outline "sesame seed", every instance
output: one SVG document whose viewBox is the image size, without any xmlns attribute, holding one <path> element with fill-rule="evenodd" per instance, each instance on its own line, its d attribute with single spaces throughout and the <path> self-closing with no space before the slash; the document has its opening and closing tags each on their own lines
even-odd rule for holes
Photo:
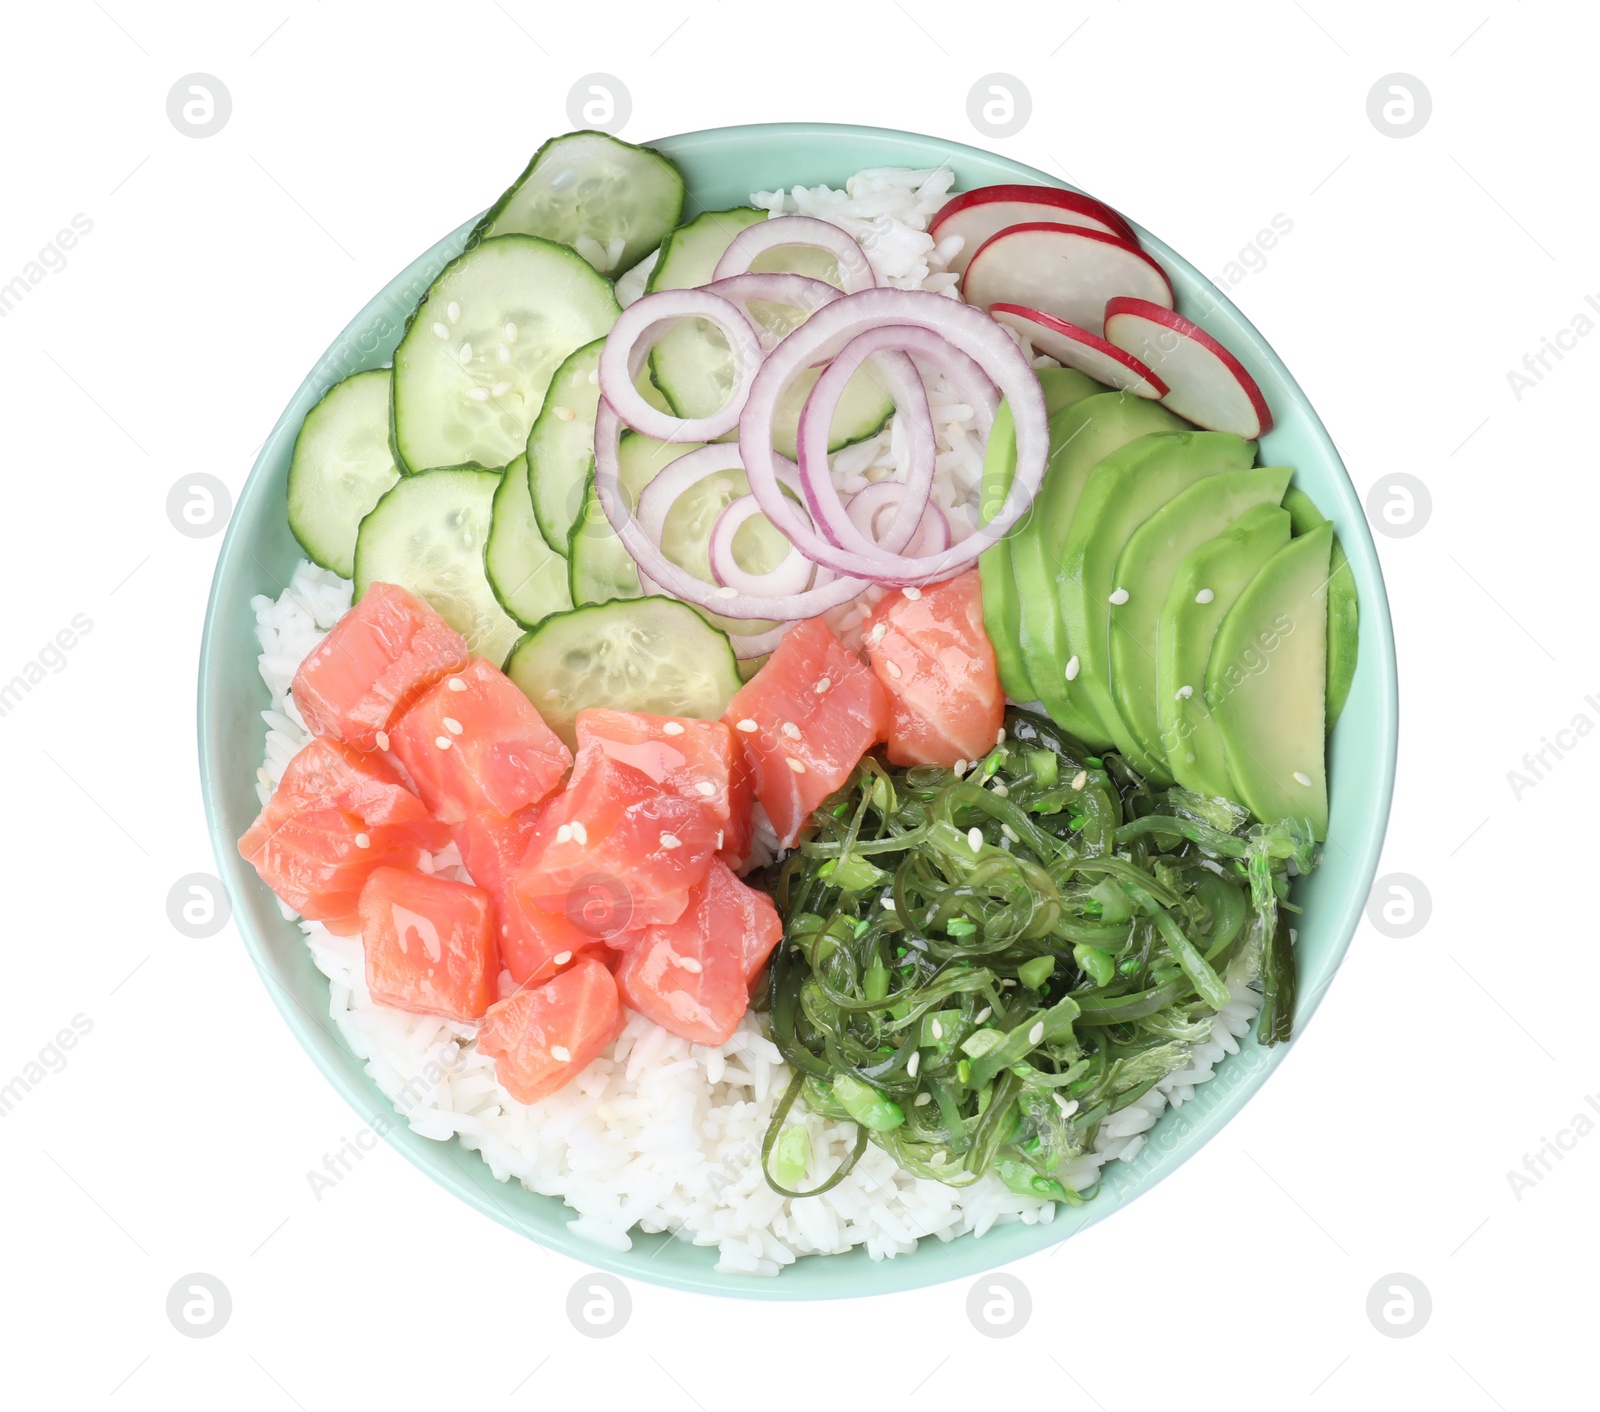
<svg viewBox="0 0 1600 1412">
<path fill-rule="evenodd" d="M 1087 772 L 1081 769 L 1073 778 L 1070 786 L 1075 792 L 1083 789 L 1087 782 Z"/>
<path fill-rule="evenodd" d="M 918 601 L 922 596 L 920 588 L 913 586 L 909 586 L 903 589 L 903 597 L 910 601 Z"/>
<path fill-rule="evenodd" d="M 564 965 L 571 961 L 573 953 L 569 949 L 556 954 L 552 959 L 555 965 Z"/>
<path fill-rule="evenodd" d="M 968 760 L 961 758 L 955 761 L 952 767 L 953 773 L 959 778 L 965 775 L 970 766 Z"/>
<path fill-rule="evenodd" d="M 451 748 L 452 742 L 448 736 L 441 735 L 435 739 L 436 747 L 442 750 L 447 750 Z"/>
<path fill-rule="evenodd" d="M 1214 592 L 1208 588 L 1199 590 L 1195 597 L 1195 602 L 1199 604 L 1208 604 L 1214 601 Z"/>
<path fill-rule="evenodd" d="M 460 304 L 456 301 L 451 301 L 447 306 L 446 312 L 448 320 L 452 323 L 458 322 L 460 317 Z"/>
<path fill-rule="evenodd" d="M 446 730 L 451 736 L 458 736 L 462 734 L 464 729 L 461 723 L 456 719 L 452 717 L 443 717 L 442 723 Z"/>
<path fill-rule="evenodd" d="M 1020 842 L 1020 838 L 1011 827 L 1009 824 L 1002 824 L 1001 829 L 1002 835 L 1012 843 L 1016 843 Z"/>
<path fill-rule="evenodd" d="M 913 1101 L 914 1106 L 923 1106 L 932 1101 L 932 1097 L 931 1093 L 925 1091 L 919 1093 Z"/>
<path fill-rule="evenodd" d="M 713 781 L 701 781 L 696 784 L 696 789 L 701 795 L 709 798 L 715 796 L 718 792 L 718 787 Z"/>
<path fill-rule="evenodd" d="M 496 382 L 492 388 L 492 395 L 496 397 L 501 397 L 510 392 L 512 385 L 509 381 L 503 380 Z"/>
<path fill-rule="evenodd" d="M 980 853 L 984 843 L 982 832 L 976 825 L 968 830 L 967 839 L 968 845 L 974 853 Z"/>
<path fill-rule="evenodd" d="M 471 362 L 473 355 L 472 345 L 468 342 L 463 342 L 458 351 L 458 357 L 461 364 L 465 365 Z"/>
<path fill-rule="evenodd" d="M 1070 657 L 1065 667 L 1064 673 L 1066 681 L 1071 682 L 1077 678 L 1080 668 L 1080 658 L 1075 654 Z"/>
<path fill-rule="evenodd" d="M 1006 730 L 1002 727 L 997 730 L 995 742 L 997 748 L 1005 743 L 1007 736 Z"/>
<path fill-rule="evenodd" d="M 806 773 L 806 767 L 804 762 L 794 757 L 787 757 L 787 763 L 792 772 L 798 775 Z"/>
<path fill-rule="evenodd" d="M 1129 593 L 1125 588 L 1117 587 L 1109 596 L 1108 600 L 1112 605 L 1119 606 L 1128 602 L 1129 598 Z"/>
<path fill-rule="evenodd" d="M 902 670 L 898 664 L 891 660 L 886 663 L 886 670 L 888 674 L 892 679 L 899 680 L 903 676 Z"/>
<path fill-rule="evenodd" d="M 564 1046 L 552 1046 L 550 1053 L 552 1058 L 561 1063 L 571 1063 L 571 1052 Z"/>
<path fill-rule="evenodd" d="M 454 692 L 465 692 L 468 688 L 463 679 L 457 676 L 448 679 L 448 689 Z"/>
<path fill-rule="evenodd" d="M 866 642 L 869 647 L 875 647 L 881 643 L 888 631 L 888 626 L 886 622 L 878 622 L 869 632 L 866 637 Z"/>
<path fill-rule="evenodd" d="M 736 728 L 740 731 L 747 734 L 754 733 L 758 730 L 757 722 L 751 718 L 743 718 L 736 723 Z"/>
<path fill-rule="evenodd" d="M 381 751 L 388 751 L 390 747 L 390 739 L 386 732 L 379 731 L 375 737 L 375 741 Z"/>
<path fill-rule="evenodd" d="M 703 970 L 702 962 L 692 957 L 675 957 L 675 963 L 677 967 L 691 974 L 701 974 Z"/>
<path fill-rule="evenodd" d="M 587 841 L 587 835 L 585 826 L 579 821 L 574 820 L 571 824 L 571 831 L 573 840 L 581 846 L 586 845 Z"/>
<path fill-rule="evenodd" d="M 1292 776 L 1295 781 L 1302 786 L 1309 786 L 1312 782 L 1309 776 L 1299 771 L 1295 771 Z"/>
<path fill-rule="evenodd" d="M 589 372 L 587 379 L 590 386 L 598 386 L 599 382 L 598 370 L 594 369 Z"/>
<path fill-rule="evenodd" d="M 992 783 L 991 787 L 994 794 L 999 797 L 1004 798 L 1008 797 L 1009 791 L 1006 785 L 1000 780 L 996 779 Z"/>
<path fill-rule="evenodd" d="M 450 336 L 450 331 L 444 323 L 435 321 L 432 325 L 432 330 L 436 336 L 442 339 L 448 339 Z"/>
<path fill-rule="evenodd" d="M 551 688 L 544 693 L 544 699 L 549 700 L 558 700 L 562 694 L 558 688 Z"/>
<path fill-rule="evenodd" d="M 906 1070 L 908 1077 L 915 1077 L 920 1067 L 920 1050 L 912 1054 L 907 1064 Z"/>
<path fill-rule="evenodd" d="M 572 830 L 570 825 L 563 824 L 558 827 L 556 834 L 556 843 L 564 843 L 570 841 L 572 836 Z"/>
<path fill-rule="evenodd" d="M 1028 1035 L 1029 1044 L 1036 1045 L 1042 1041 L 1045 1032 L 1045 1028 L 1042 1021 L 1035 1023 L 1030 1029 Z"/>
<path fill-rule="evenodd" d="M 943 1036 L 943 1030 L 942 1023 L 937 1019 L 933 1019 L 930 1026 L 931 1034 L 934 1040 L 942 1040 Z"/>
<path fill-rule="evenodd" d="M 370 836 L 363 832 L 356 835 L 354 840 L 357 847 L 363 849 L 369 848 L 371 843 Z"/>
<path fill-rule="evenodd" d="M 681 840 L 675 835 L 669 832 L 662 832 L 659 837 L 660 847 L 665 850 L 673 850 L 682 846 Z"/>
<path fill-rule="evenodd" d="M 511 355 L 509 346 L 502 342 L 497 349 L 497 355 L 498 361 L 502 364 L 508 364 L 511 360 Z"/>
<path fill-rule="evenodd" d="M 468 399 L 480 402 L 489 400 L 490 393 L 487 389 L 475 386 L 467 390 L 466 395 Z"/>
<path fill-rule="evenodd" d="M 517 325 L 513 322 L 507 322 L 504 326 L 503 333 L 507 343 L 516 343 L 518 336 L 518 330 Z"/>
<path fill-rule="evenodd" d="M 883 909 L 892 912 L 896 911 L 896 905 L 892 897 L 885 897 L 881 899 L 881 905 Z"/>
<path fill-rule="evenodd" d="M 676 736 L 684 734 L 685 728 L 680 722 L 668 720 L 663 726 L 663 733 L 669 736 Z"/>
<path fill-rule="evenodd" d="M 786 722 L 782 728 L 782 732 L 785 737 L 797 740 L 801 738 L 801 732 L 798 726 L 792 722 Z"/>
<path fill-rule="evenodd" d="M 992 1014 L 991 1008 L 986 1006 L 975 1016 L 975 1023 L 980 1024 L 984 1023 Z"/>
<path fill-rule="evenodd" d="M 720 599 L 726 600 L 730 600 L 738 596 L 738 589 L 732 586 L 725 585 L 714 590 L 714 596 Z"/>
<path fill-rule="evenodd" d="M 1054 1093 L 1053 1097 L 1063 1115 L 1069 1117 L 1077 1111 L 1080 1105 L 1077 1099 L 1069 1100 L 1059 1093 Z"/>
<path fill-rule="evenodd" d="M 576 415 L 572 408 L 563 405 L 558 405 L 554 410 L 556 417 L 565 422 L 570 422 L 574 420 Z"/>
<path fill-rule="evenodd" d="M 723 849 L 724 845 L 724 830 L 719 829 L 716 838 L 716 847 L 719 851 Z"/>
<path fill-rule="evenodd" d="M 1174 700 L 1186 700 L 1193 696 L 1194 690 L 1192 685 L 1185 684 L 1178 689 L 1174 694 Z"/>
<path fill-rule="evenodd" d="M 818 681 L 814 688 L 815 693 L 820 695 L 826 693 L 830 688 L 832 684 L 830 678 L 825 676 Z"/>
</svg>

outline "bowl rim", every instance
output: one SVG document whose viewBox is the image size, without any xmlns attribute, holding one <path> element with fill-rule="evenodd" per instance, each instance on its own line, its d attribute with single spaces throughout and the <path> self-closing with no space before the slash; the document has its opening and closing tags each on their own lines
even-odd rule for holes
<svg viewBox="0 0 1600 1412">
<path fill-rule="evenodd" d="M 960 1279 L 1050 1249 L 1122 1208 L 1169 1175 L 1216 1135 L 1277 1071 L 1306 1030 L 1351 944 L 1372 885 L 1390 818 L 1398 747 L 1399 705 L 1394 636 L 1380 560 L 1352 480 L 1311 401 L 1253 323 L 1196 267 L 1135 221 L 1142 245 L 1185 276 L 1184 283 L 1209 298 L 1248 346 L 1250 361 L 1267 372 L 1298 408 L 1321 457 L 1332 467 L 1340 539 L 1361 585 L 1361 670 L 1372 671 L 1378 731 L 1373 772 L 1364 777 L 1368 821 L 1355 853 L 1353 885 L 1328 909 L 1334 942 L 1320 986 L 1300 995 L 1294 1040 L 1261 1054 L 1261 1068 L 1243 1076 L 1132 1190 L 1064 1210 L 1049 1224 L 998 1226 L 983 1238 L 963 1237 L 937 1247 L 941 1258 L 929 1261 L 929 1239 L 914 1254 L 863 1266 L 862 1254 L 804 1258 L 802 1266 L 825 1265 L 829 1271 L 798 1281 L 799 1268 L 768 1279 L 653 1262 L 654 1242 L 672 1243 L 672 1236 L 634 1238 L 633 1250 L 618 1252 L 572 1232 L 564 1222 L 573 1215 L 557 1197 L 536 1197 L 557 1207 L 557 1223 L 537 1229 L 499 1200 L 481 1158 L 452 1139 L 442 1144 L 418 1137 L 402 1120 L 379 1123 L 386 1142 L 431 1179 L 500 1224 L 578 1261 L 625 1277 L 697 1293 L 752 1299 L 831 1299 L 898 1292 Z M 477 220 L 475 216 L 416 257 L 358 310 L 303 379 L 256 455 L 220 545 L 202 629 L 196 705 L 201 788 L 209 835 L 238 928 L 252 963 L 298 1043 L 358 1115 L 393 1114 L 392 1105 L 326 1021 L 306 1012 L 273 970 L 270 945 L 248 922 L 245 888 L 260 884 L 236 851 L 236 838 L 223 826 L 222 779 L 240 768 L 221 736 L 217 701 L 226 671 L 217 631 L 223 615 L 242 613 L 249 597 L 245 567 L 264 568 L 249 547 L 251 513 L 268 491 L 267 463 L 284 437 L 298 430 L 306 390 L 360 329 L 391 306 L 392 292 L 405 281 L 435 274 Z M 1001 162 L 1022 179 L 1068 191 L 1080 188 L 998 153 L 926 134 L 857 124 L 786 122 L 706 128 L 644 142 L 675 157 L 712 153 L 731 142 L 864 142 L 940 148 L 950 161 Z M 484 1168 L 469 1174 L 452 1153 Z"/>
</svg>

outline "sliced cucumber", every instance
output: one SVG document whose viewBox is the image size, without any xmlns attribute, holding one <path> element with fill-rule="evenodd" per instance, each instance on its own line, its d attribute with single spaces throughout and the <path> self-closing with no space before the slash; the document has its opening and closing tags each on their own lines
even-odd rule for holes
<svg viewBox="0 0 1600 1412">
<path fill-rule="evenodd" d="M 595 495 L 592 474 L 586 479 L 583 509 L 573 527 L 568 546 L 569 591 L 575 606 L 641 597 L 643 591 L 635 563 L 617 537 Z M 682 455 L 699 448 L 700 443 L 666 443 L 629 432 L 621 438 L 618 454 L 619 478 L 628 505 L 633 508 L 645 486 L 666 466 Z"/>
<path fill-rule="evenodd" d="M 519 456 L 509 464 L 494 495 L 490 530 L 484 553 L 485 572 L 493 592 L 507 613 L 525 627 L 535 626 L 550 614 L 572 608 L 564 557 L 555 553 L 546 542 L 535 519 L 524 456 Z"/>
<path fill-rule="evenodd" d="M 566 246 L 527 235 L 506 235 L 475 245 L 445 267 L 411 317 L 394 358 L 393 441 L 402 469 L 417 470 L 475 462 L 501 468 L 523 450 L 554 373 L 573 351 L 608 333 L 620 312 L 611 284 Z"/>
<path fill-rule="evenodd" d="M 598 364 L 605 340 L 598 339 L 571 353 L 552 378 L 543 406 L 528 436 L 526 456 L 527 477 L 538 526 L 549 546 L 565 557 L 572 529 L 583 506 L 585 484 L 593 462 L 593 433 L 599 395 Z"/>
<path fill-rule="evenodd" d="M 402 478 L 361 522 L 354 562 L 355 596 L 358 601 L 372 582 L 396 583 L 426 600 L 465 638 L 473 652 L 499 665 L 518 638 L 520 626 L 505 613 L 489 584 L 484 567 L 484 549 L 491 527 L 494 497 L 503 474 L 475 464 L 436 469 Z"/>
<path fill-rule="evenodd" d="M 524 172 L 485 215 L 473 232 L 476 240 L 516 233 L 537 236 L 571 246 L 600 272 L 613 276 L 630 268 L 660 243 L 681 218 L 685 189 L 680 172 L 666 157 L 650 148 L 634 146 L 598 131 L 580 131 L 549 140 L 537 151 Z"/>
<path fill-rule="evenodd" d="M 706 719 L 719 718 L 742 683 L 727 636 L 710 626 L 694 609 L 676 600 L 653 597 L 583 607 L 551 617 L 519 641 L 506 664 L 506 672 L 571 748 L 576 746 L 574 723 L 578 712 L 592 706 Z"/>
<path fill-rule="evenodd" d="M 361 520 L 400 476 L 389 442 L 391 370 L 377 369 L 352 375 L 331 387 L 305 417 L 296 439 L 287 482 L 288 523 L 296 539 L 315 563 L 348 579 L 353 574 L 356 539 Z"/>
<path fill-rule="evenodd" d="M 706 212 L 672 231 L 663 240 L 659 257 L 646 286 L 646 292 L 697 287 L 711 281 L 718 261 L 736 236 L 747 227 L 769 217 L 767 211 L 751 207 L 737 207 L 725 210 Z"/>
</svg>

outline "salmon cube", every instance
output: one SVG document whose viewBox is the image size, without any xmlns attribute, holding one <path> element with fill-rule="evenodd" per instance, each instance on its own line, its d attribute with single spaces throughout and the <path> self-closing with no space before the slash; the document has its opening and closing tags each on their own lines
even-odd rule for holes
<svg viewBox="0 0 1600 1412">
<path fill-rule="evenodd" d="M 400 586 L 374 582 L 302 664 L 292 684 L 292 697 L 312 733 L 342 741 L 363 752 L 379 748 L 378 737 L 425 691 L 447 673 L 463 670 L 470 658 L 466 642 L 434 609 Z"/>
<path fill-rule="evenodd" d="M 523 693 L 496 667 L 480 658 L 434 684 L 388 730 L 391 745 L 425 803 L 444 823 L 459 824 L 474 812 L 487 811 L 506 817 L 541 801 L 557 787 L 572 762 L 571 754 Z"/>
<path fill-rule="evenodd" d="M 530 1105 L 561 1087 L 603 1053 L 621 1031 L 625 1020 L 611 972 L 600 961 L 586 957 L 542 985 L 524 988 L 490 1007 L 477 1035 L 477 1051 L 494 1058 L 496 1075 L 503 1088 L 517 1101 Z"/>
<path fill-rule="evenodd" d="M 359 908 L 368 988 L 374 1001 L 397 1009 L 466 1021 L 481 1019 L 497 996 L 500 965 L 494 937 L 490 898 L 483 889 L 456 881 L 382 866 L 371 873 L 360 895 Z"/>
</svg>

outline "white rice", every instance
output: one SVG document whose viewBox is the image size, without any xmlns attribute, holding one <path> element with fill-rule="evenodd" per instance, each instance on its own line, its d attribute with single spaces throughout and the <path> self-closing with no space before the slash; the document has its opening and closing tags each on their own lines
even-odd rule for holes
<svg viewBox="0 0 1600 1412">
<path fill-rule="evenodd" d="M 417 1134 L 479 1151 L 493 1176 L 563 1200 L 574 1212 L 571 1228 L 607 1248 L 628 1250 L 632 1231 L 666 1232 L 718 1250 L 718 1271 L 772 1276 L 801 1256 L 863 1247 L 875 1260 L 911 1252 L 925 1236 L 946 1241 L 1008 1222 L 1049 1223 L 1055 1204 L 1013 1193 L 992 1175 L 963 1190 L 913 1176 L 871 1143 L 853 1173 L 823 1196 L 788 1201 L 765 1185 L 760 1160 L 761 1139 L 791 1075 L 753 1013 L 720 1048 L 694 1046 L 634 1014 L 612 1048 L 561 1090 L 533 1106 L 518 1103 L 497 1083 L 492 1061 L 475 1050 L 475 1026 L 401 1012 L 374 1003 L 366 989 L 361 939 L 334 937 L 317 922 L 301 922 L 313 960 L 330 981 L 330 1014 L 351 1051 Z M 942 271 L 956 249 L 938 249 L 924 232 L 953 181 L 951 172 L 884 170 L 859 173 L 840 192 L 824 187 L 754 194 L 753 201 L 774 214 L 798 212 L 834 221 L 860 240 L 881 277 L 892 285 L 953 293 L 955 279 Z M 254 597 L 262 676 L 273 699 L 256 791 L 264 803 L 309 734 L 289 692 L 296 668 L 350 605 L 351 583 L 303 561 L 279 598 Z M 1246 974 L 1228 976 L 1232 998 L 1203 1040 L 1191 1046 L 1188 1065 L 1102 1125 L 1096 1147 L 1060 1175 L 1064 1185 L 1080 1191 L 1094 1184 L 1105 1161 L 1136 1157 L 1163 1108 L 1185 1102 L 1246 1033 L 1261 1002 Z M 960 406 L 940 377 L 928 387 L 938 439 L 938 501 L 955 520 L 974 497 L 982 456 L 969 408 Z M 846 491 L 898 472 L 894 421 L 877 437 L 839 453 L 834 464 Z M 797 1106 L 790 1120 L 806 1126 L 811 1154 L 804 1184 L 815 1185 L 831 1172 L 855 1139 L 854 1124 L 828 1121 Z M 453 845 L 423 862 L 424 869 L 466 878 Z M 860 609 L 839 614 L 835 627 L 859 632 Z M 514 987 L 503 973 L 502 995 Z"/>
</svg>

